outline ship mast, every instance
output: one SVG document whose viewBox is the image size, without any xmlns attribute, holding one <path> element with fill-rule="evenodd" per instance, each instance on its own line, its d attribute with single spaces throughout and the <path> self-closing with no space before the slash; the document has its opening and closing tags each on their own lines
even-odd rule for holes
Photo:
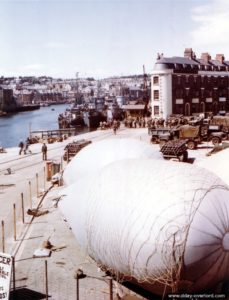
<svg viewBox="0 0 229 300">
<path fill-rule="evenodd" d="M 75 90 L 75 104 L 77 105 L 78 104 L 79 96 L 79 89 L 78 80 L 79 72 L 76 72 L 75 77 L 76 75 Z"/>
</svg>

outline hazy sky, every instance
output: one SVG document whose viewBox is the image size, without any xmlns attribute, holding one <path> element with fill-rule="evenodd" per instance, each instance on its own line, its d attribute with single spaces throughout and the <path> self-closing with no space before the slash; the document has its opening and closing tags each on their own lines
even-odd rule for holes
<svg viewBox="0 0 229 300">
<path fill-rule="evenodd" d="M 141 74 L 144 65 L 147 72 L 151 72 L 156 59 L 157 53 L 164 53 L 164 56 L 183 56 L 184 47 L 192 47 L 198 57 L 203 52 L 209 52 L 214 59 L 216 53 L 224 53 L 229 61 L 229 45 L 228 41 L 229 31 L 229 0 L 223 0 L 0 0 L 0 76 L 46 75 L 54 77 L 71 78 L 78 72 L 80 77 L 92 76 L 99 78 L 115 75 Z"/>
</svg>

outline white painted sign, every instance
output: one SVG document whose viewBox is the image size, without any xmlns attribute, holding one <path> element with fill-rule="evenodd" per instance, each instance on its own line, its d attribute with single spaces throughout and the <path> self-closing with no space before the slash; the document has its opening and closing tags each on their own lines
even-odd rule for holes
<svg viewBox="0 0 229 300">
<path fill-rule="evenodd" d="M 223 115 L 226 114 L 226 111 L 222 111 L 224 110 L 220 111 L 219 110 L 219 114 Z"/>
<path fill-rule="evenodd" d="M 10 289 L 11 270 L 12 268 L 12 256 L 8 254 L 0 252 L 0 299 L 9 299 Z"/>
<path fill-rule="evenodd" d="M 176 104 L 183 104 L 183 99 L 176 99 Z"/>
<path fill-rule="evenodd" d="M 192 103 L 199 103 L 199 98 L 192 98 Z"/>
</svg>

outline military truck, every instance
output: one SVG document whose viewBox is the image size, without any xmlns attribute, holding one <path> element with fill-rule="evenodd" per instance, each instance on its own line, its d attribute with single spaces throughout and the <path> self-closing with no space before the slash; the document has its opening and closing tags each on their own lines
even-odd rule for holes
<svg viewBox="0 0 229 300">
<path fill-rule="evenodd" d="M 220 127 L 220 131 L 224 133 L 223 140 L 225 140 L 229 138 L 229 116 L 225 115 L 227 116 L 214 116 L 210 118 L 206 119 L 204 119 L 204 123 L 205 125 L 214 126 L 218 126 Z"/>
<path fill-rule="evenodd" d="M 201 126 L 201 125 L 194 126 L 190 125 L 181 125 L 183 126 L 178 126 L 174 128 L 159 128 L 151 129 L 151 136 L 152 134 L 151 141 L 153 143 L 159 143 L 161 148 L 167 141 L 173 140 L 181 140 L 185 141 L 188 149 L 193 150 L 197 148 L 198 144 L 201 144 L 202 141 L 211 141 L 213 145 L 217 145 L 221 143 L 224 138 L 224 132 L 220 131 L 220 127 L 216 127 L 215 125 L 205 125 Z"/>
<path fill-rule="evenodd" d="M 182 126 L 178 126 L 173 128 L 159 128 L 151 129 L 151 136 L 152 134 L 151 141 L 153 143 L 159 143 L 161 148 L 166 142 L 167 142 L 171 140 L 185 140 L 186 143 L 188 148 L 193 150 L 194 149 L 195 149 L 198 143 L 201 143 L 201 137 L 199 133 L 199 126 L 183 125 Z"/>
<path fill-rule="evenodd" d="M 222 141 L 227 139 L 228 137 L 227 133 L 223 132 L 223 130 L 222 125 L 217 125 L 207 124 L 209 125 L 205 125 L 201 126 L 201 135 L 203 140 L 206 141 L 211 141 L 214 146 L 217 145 L 219 145 Z"/>
<path fill-rule="evenodd" d="M 184 125 L 179 128 L 179 139 L 186 139 L 187 143 L 187 147 L 192 150 L 197 148 L 197 145 L 201 143 L 203 141 L 212 142 L 213 146 L 218 145 L 225 139 L 225 133 L 221 131 L 221 127 L 220 126 L 212 125 L 197 125 L 199 126 Z"/>
<path fill-rule="evenodd" d="M 173 139 L 173 130 L 172 128 L 164 127 L 161 127 L 157 128 L 153 128 L 150 130 L 151 138 L 151 143 L 156 144 L 160 143 L 161 144 Z"/>
<path fill-rule="evenodd" d="M 196 149 L 198 144 L 199 144 L 202 142 L 202 138 L 200 134 L 200 126 L 185 125 L 181 125 L 177 130 L 177 134 L 175 136 L 180 140 L 185 140 L 186 142 L 187 148 L 191 150 Z"/>
</svg>

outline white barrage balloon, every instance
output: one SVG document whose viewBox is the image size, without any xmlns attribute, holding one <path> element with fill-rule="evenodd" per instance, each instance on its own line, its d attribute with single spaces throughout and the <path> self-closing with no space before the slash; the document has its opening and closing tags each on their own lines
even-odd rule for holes
<svg viewBox="0 0 229 300">
<path fill-rule="evenodd" d="M 226 165 L 229 160 L 229 149 L 225 149 L 217 153 L 211 155 L 210 157 L 206 157 L 205 159 L 199 161 L 198 160 L 196 164 L 201 167 L 205 168 L 210 171 L 214 173 L 218 176 L 228 185 L 229 185 L 229 174 L 228 170 L 227 165 Z"/>
<path fill-rule="evenodd" d="M 163 294 L 166 287 L 166 292 L 175 285 L 181 290 L 188 292 L 194 292 L 213 287 L 216 283 L 229 279 L 229 194 L 228 187 L 216 176 L 210 172 L 192 165 L 149 159 L 132 159 L 114 162 L 101 169 L 97 176 L 85 176 L 70 186 L 64 191 L 66 195 L 60 203 L 60 207 L 67 219 L 79 243 L 97 263 L 118 274 L 135 281 L 142 286 L 158 294 Z"/>
<path fill-rule="evenodd" d="M 162 156 L 158 149 L 153 149 L 152 145 L 150 145 L 145 142 L 134 139 L 109 139 L 97 142 L 96 142 L 89 145 L 82 149 L 72 160 L 65 169 L 63 177 L 65 184 L 69 185 L 88 173 L 97 172 L 102 167 L 112 162 L 119 160 L 131 158 L 147 158 L 162 159 Z"/>
</svg>

